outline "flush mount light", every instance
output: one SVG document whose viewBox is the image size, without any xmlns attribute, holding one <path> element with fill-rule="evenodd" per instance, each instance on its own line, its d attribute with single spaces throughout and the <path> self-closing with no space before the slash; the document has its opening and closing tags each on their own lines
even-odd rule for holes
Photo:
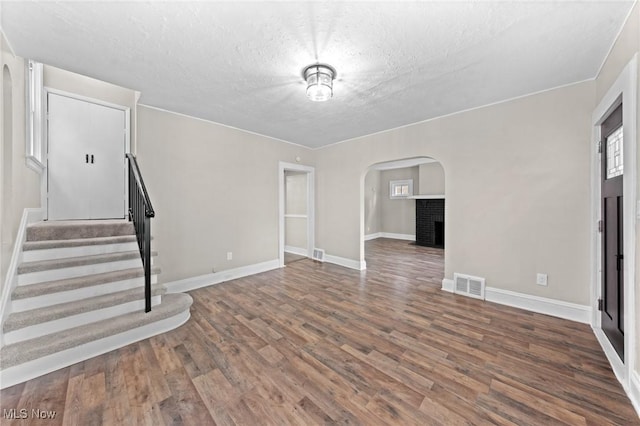
<svg viewBox="0 0 640 426">
<path fill-rule="evenodd" d="M 303 72 L 303 76 L 307 84 L 306 92 L 309 99 L 318 102 L 325 101 L 331 98 L 333 94 L 333 83 L 336 73 L 335 69 L 331 66 L 320 64 L 314 64 L 305 68 Z"/>
</svg>

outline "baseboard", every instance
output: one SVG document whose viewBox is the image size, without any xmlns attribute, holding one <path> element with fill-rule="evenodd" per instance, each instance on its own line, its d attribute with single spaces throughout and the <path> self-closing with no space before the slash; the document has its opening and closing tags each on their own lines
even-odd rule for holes
<svg viewBox="0 0 640 426">
<path fill-rule="evenodd" d="M 453 293 L 454 291 L 454 282 L 452 279 L 448 279 L 444 278 L 442 281 L 442 290 L 445 291 Z"/>
<path fill-rule="evenodd" d="M 280 263 L 279 259 L 274 259 L 269 261 L 245 266 L 204 275 L 184 279 L 170 282 L 164 284 L 167 289 L 167 293 L 182 293 L 204 287 L 217 284 L 228 281 L 280 268 Z"/>
<path fill-rule="evenodd" d="M 592 310 L 590 306 L 576 304 L 568 302 L 536 296 L 490 287 L 485 287 L 485 300 L 488 301 L 548 315 L 583 323 L 590 324 Z"/>
<path fill-rule="evenodd" d="M 640 418 L 640 376 L 638 372 L 632 371 L 630 379 L 630 388 L 627 393 L 637 413 Z"/>
<path fill-rule="evenodd" d="M 0 390 L 46 374 L 93 357 L 100 355 L 127 345 L 174 329 L 187 322 L 191 314 L 188 309 L 171 317 L 115 335 L 100 339 L 41 358 L 0 371 Z"/>
<path fill-rule="evenodd" d="M 364 236 L 364 240 L 367 241 L 379 238 L 385 238 L 402 240 L 413 241 L 417 240 L 415 234 L 403 234 L 395 233 L 379 232 L 377 233 L 369 234 Z"/>
<path fill-rule="evenodd" d="M 285 245 L 284 252 L 289 253 L 308 257 L 308 249 L 304 248 L 297 247 Z"/>
<path fill-rule="evenodd" d="M 417 239 L 416 238 L 415 234 L 405 234 L 393 233 L 381 232 L 380 235 L 381 238 L 397 239 L 400 240 L 414 241 Z"/>
<path fill-rule="evenodd" d="M 39 208 L 28 208 L 24 210 L 15 240 L 13 243 L 13 248 L 12 255 L 3 285 L 2 292 L 2 298 L 0 302 L 0 331 L 10 313 L 10 296 L 18 282 L 17 277 L 17 269 L 22 257 L 22 247 L 26 237 L 26 229 L 28 225 L 42 220 L 44 216 L 44 210 Z M 0 342 L 0 348 L 4 345 L 3 338 Z"/>
<path fill-rule="evenodd" d="M 332 255 L 325 254 L 325 258 L 324 261 L 330 263 L 334 264 L 348 268 L 357 270 L 359 271 L 366 270 L 366 261 L 359 261 Z"/>
</svg>

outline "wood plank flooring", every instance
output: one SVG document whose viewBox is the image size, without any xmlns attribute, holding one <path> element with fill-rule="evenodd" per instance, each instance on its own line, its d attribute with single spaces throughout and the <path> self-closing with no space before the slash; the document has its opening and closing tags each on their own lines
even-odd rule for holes
<svg viewBox="0 0 640 426">
<path fill-rule="evenodd" d="M 402 241 L 379 239 L 366 243 L 368 271 L 359 272 L 308 260 L 294 262 L 282 269 L 194 291 L 191 320 L 180 328 L 1 391 L 1 410 L 56 410 L 55 419 L 0 420 L 1 424 L 136 425 L 301 425 L 328 424 L 399 425 L 462 424 L 537 425 L 640 425 L 639 419 L 613 374 L 589 326 L 442 292 L 443 250 L 420 247 Z"/>
</svg>

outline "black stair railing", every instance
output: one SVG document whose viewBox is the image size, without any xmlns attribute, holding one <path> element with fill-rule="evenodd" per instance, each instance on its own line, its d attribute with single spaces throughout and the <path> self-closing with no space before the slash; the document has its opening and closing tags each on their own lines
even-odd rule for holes
<svg viewBox="0 0 640 426">
<path fill-rule="evenodd" d="M 151 220 L 155 215 L 154 211 L 138 166 L 136 158 L 133 154 L 127 152 L 126 157 L 128 161 L 129 209 L 129 220 L 133 222 L 144 269 L 145 281 L 145 312 L 151 312 Z"/>
</svg>

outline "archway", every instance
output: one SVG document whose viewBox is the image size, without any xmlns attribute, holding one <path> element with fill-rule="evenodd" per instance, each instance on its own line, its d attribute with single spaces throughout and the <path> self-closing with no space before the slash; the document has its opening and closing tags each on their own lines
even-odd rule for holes
<svg viewBox="0 0 640 426">
<path fill-rule="evenodd" d="M 362 175 L 361 252 L 367 262 L 367 249 L 384 253 L 385 240 L 397 248 L 407 245 L 422 246 L 443 250 L 445 245 L 445 176 L 442 164 L 434 158 L 423 156 L 376 163 L 368 167 Z"/>
</svg>

